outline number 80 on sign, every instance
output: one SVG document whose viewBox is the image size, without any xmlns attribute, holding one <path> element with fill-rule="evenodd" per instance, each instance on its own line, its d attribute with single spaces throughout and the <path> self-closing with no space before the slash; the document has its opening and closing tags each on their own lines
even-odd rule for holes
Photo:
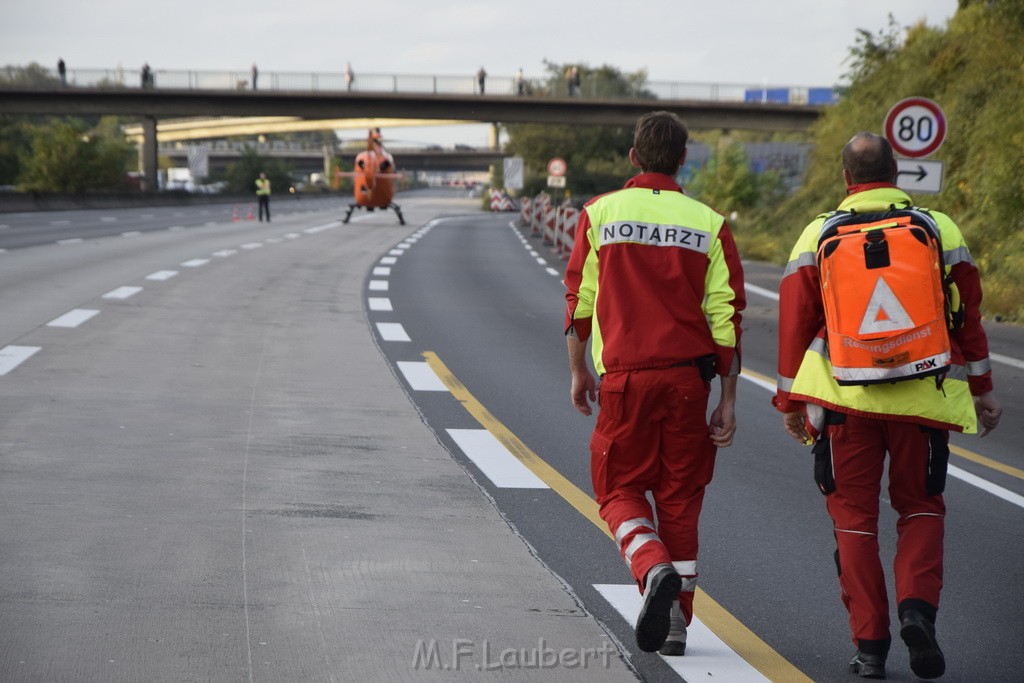
<svg viewBox="0 0 1024 683">
<path fill-rule="evenodd" d="M 943 142 L 946 134 L 946 119 L 940 107 L 932 100 L 921 97 L 913 97 L 902 100 L 892 107 L 885 118 L 884 129 L 885 135 L 896 152 L 908 157 L 919 158 L 928 156 L 937 150 Z"/>
</svg>

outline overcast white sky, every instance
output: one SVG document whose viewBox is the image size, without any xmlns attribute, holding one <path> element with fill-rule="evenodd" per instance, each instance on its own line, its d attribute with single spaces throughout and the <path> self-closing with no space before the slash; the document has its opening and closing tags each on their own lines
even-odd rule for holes
<svg viewBox="0 0 1024 683">
<path fill-rule="evenodd" d="M 889 12 L 902 27 L 921 21 L 941 27 L 956 11 L 957 0 L 645 0 L 634 3 L 573 0 L 520 0 L 516 2 L 425 0 L 305 0 L 158 0 L 154 2 L 114 0 L 8 0 L 0 18 L 0 64 L 25 65 L 33 61 L 52 68 L 61 56 L 70 68 L 138 68 L 146 61 L 156 70 L 246 70 L 255 61 L 263 72 L 340 72 L 350 60 L 356 73 L 470 75 L 483 65 L 492 76 L 510 76 L 521 66 L 527 77 L 544 75 L 543 61 L 613 66 L 628 72 L 646 68 L 650 80 L 816 86 L 837 84 L 848 67 L 844 63 L 859 27 L 874 33 L 886 27 Z"/>
</svg>

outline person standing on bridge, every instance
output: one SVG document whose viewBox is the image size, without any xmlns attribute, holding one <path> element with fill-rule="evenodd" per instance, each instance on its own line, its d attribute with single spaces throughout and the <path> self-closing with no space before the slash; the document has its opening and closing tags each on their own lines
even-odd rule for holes
<svg viewBox="0 0 1024 683">
<path fill-rule="evenodd" d="M 477 78 L 479 89 L 479 94 L 482 95 L 485 93 L 485 82 L 487 75 L 487 73 L 482 65 L 477 73 Z"/>
<path fill-rule="evenodd" d="M 261 172 L 258 179 L 255 182 L 259 206 L 258 213 L 259 220 L 263 221 L 265 213 L 267 222 L 270 222 L 270 212 L 269 203 L 271 192 L 271 183 L 264 172 Z"/>
<path fill-rule="evenodd" d="M 57 65 L 58 67 L 58 72 L 61 84 L 62 87 L 66 87 L 67 83 L 66 76 L 66 66 L 63 58 L 59 58 Z"/>
<path fill-rule="evenodd" d="M 670 655 L 683 655 L 697 581 L 698 521 L 705 490 L 712 478 L 717 448 L 731 446 L 736 428 L 735 403 L 740 361 L 741 313 L 746 304 L 740 256 L 724 216 L 685 195 L 674 179 L 686 158 L 687 128 L 675 114 L 658 110 L 638 119 L 629 160 L 642 171 L 621 189 L 592 199 L 582 209 L 565 277 L 567 309 L 565 326 L 571 377 L 571 401 L 580 413 L 591 415 L 591 401 L 598 400 L 599 412 L 590 443 L 592 480 L 599 509 L 644 597 L 635 629 L 639 649 Z M 718 404 L 707 419 L 711 382 L 718 375 L 722 387 Z M 599 388 L 585 360 L 587 340 L 592 338 L 592 361 L 601 381 Z M 653 493 L 656 518 L 648 501 L 646 491 Z"/>
<path fill-rule="evenodd" d="M 347 90 L 351 91 L 355 76 L 352 68 L 350 62 L 347 62 L 344 74 L 346 85 Z"/>
<path fill-rule="evenodd" d="M 946 663 L 934 633 L 943 575 L 944 502 L 942 494 L 946 476 L 949 430 L 975 433 L 980 418 L 983 436 L 998 425 L 1002 410 L 994 396 L 987 341 L 979 313 L 982 296 L 979 274 L 960 230 L 948 216 L 931 210 L 930 215 L 939 229 L 945 271 L 957 288 L 964 307 L 963 324 L 950 333 L 952 365 L 941 384 L 929 378 L 867 385 L 839 385 L 833 375 L 826 338 L 824 308 L 816 254 L 825 213 L 807 226 L 794 247 L 780 287 L 778 389 L 773 403 L 782 414 L 784 430 L 801 443 L 811 444 L 816 436 L 814 475 L 833 523 L 842 600 L 848 612 L 855 652 L 849 672 L 868 678 L 884 678 L 886 658 L 891 644 L 889 605 L 877 538 L 879 497 L 885 459 L 889 453 L 889 499 L 899 515 L 894 569 L 900 635 L 908 647 L 912 672 L 924 680 L 942 676 Z M 838 209 L 864 213 L 911 207 L 911 198 L 895 185 L 897 168 L 889 141 L 877 135 L 861 131 L 843 148 L 842 157 L 848 195 Z M 879 297 L 877 316 L 904 309 L 898 300 Z"/>
<path fill-rule="evenodd" d="M 258 72 L 257 64 L 254 62 L 251 67 L 251 82 L 252 90 L 256 92 L 257 88 Z"/>
</svg>

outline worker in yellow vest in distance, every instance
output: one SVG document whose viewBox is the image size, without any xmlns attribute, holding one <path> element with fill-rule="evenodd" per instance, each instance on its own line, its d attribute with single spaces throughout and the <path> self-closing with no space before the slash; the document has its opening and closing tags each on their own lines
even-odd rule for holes
<svg viewBox="0 0 1024 683">
<path fill-rule="evenodd" d="M 265 212 L 267 222 L 270 222 L 270 215 L 269 202 L 271 191 L 271 185 L 270 180 L 266 178 L 266 173 L 261 172 L 259 178 L 255 181 L 256 189 L 256 194 L 258 198 L 259 206 L 259 220 L 263 221 Z"/>
</svg>

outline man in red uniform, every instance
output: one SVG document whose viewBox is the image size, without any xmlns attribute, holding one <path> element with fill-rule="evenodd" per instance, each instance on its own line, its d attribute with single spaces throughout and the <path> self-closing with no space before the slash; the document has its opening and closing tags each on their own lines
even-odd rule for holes
<svg viewBox="0 0 1024 683">
<path fill-rule="evenodd" d="M 593 486 L 600 510 L 645 598 L 635 629 L 639 648 L 678 656 L 685 652 L 686 626 L 692 618 L 697 575 L 697 526 L 705 488 L 712 478 L 716 448 L 731 445 L 736 427 L 734 409 L 737 379 L 740 369 L 740 321 L 745 302 L 742 268 L 736 246 L 723 216 L 685 195 L 673 178 L 686 159 L 687 129 L 674 113 L 654 112 L 639 118 L 629 159 L 641 171 L 620 190 L 597 197 L 583 208 L 565 278 L 567 307 L 566 330 L 574 406 L 585 415 L 591 415 L 590 401 L 599 400 L 600 409 L 590 445 Z M 717 373 L 722 383 L 719 403 L 707 420 L 711 381 Z M 601 381 L 600 392 L 584 357 L 588 339 L 592 339 L 592 359 Z M 648 501 L 646 491 L 654 495 L 656 518 Z"/>
<path fill-rule="evenodd" d="M 942 495 L 946 475 L 949 429 L 974 434 L 979 418 L 985 434 L 997 426 L 1002 411 L 993 391 L 987 341 L 980 317 L 981 287 L 978 272 L 960 230 L 948 216 L 934 211 L 928 213 L 939 231 L 946 274 L 952 277 L 964 307 L 963 325 L 950 333 L 952 366 L 940 385 L 930 378 L 869 385 L 840 386 L 834 379 L 826 342 L 825 323 L 816 254 L 821 227 L 828 216 L 823 214 L 806 227 L 794 248 L 780 287 L 778 392 L 773 402 L 783 415 L 784 429 L 804 444 L 821 435 L 815 447 L 815 477 L 833 521 L 842 600 L 847 609 L 856 653 L 849 666 L 851 673 L 868 678 L 883 678 L 890 643 L 888 599 L 877 539 L 880 485 L 887 451 L 889 455 L 889 498 L 898 515 L 898 540 L 894 564 L 900 634 L 909 649 L 911 670 L 922 679 L 942 676 L 946 662 L 934 634 L 942 580 L 945 507 Z M 863 214 L 911 207 L 911 199 L 894 184 L 897 170 L 889 141 L 865 131 L 854 136 L 842 151 L 844 175 L 849 195 L 838 208 Z"/>
</svg>

